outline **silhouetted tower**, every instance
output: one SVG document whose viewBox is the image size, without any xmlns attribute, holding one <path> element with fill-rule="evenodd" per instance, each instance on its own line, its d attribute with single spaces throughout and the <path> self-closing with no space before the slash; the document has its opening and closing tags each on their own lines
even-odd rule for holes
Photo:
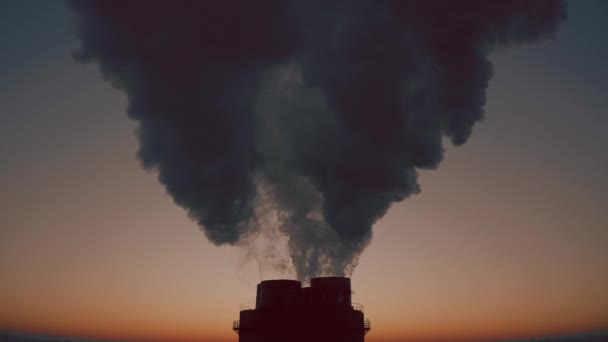
<svg viewBox="0 0 608 342">
<path fill-rule="evenodd" d="M 351 303 L 351 286 L 349 278 L 341 277 L 312 278 L 310 287 L 302 287 L 300 281 L 290 280 L 267 280 L 258 284 L 255 308 L 245 308 L 240 311 L 240 320 L 234 322 L 233 330 L 239 334 L 239 342 L 330 342 L 363 342 L 365 334 L 370 330 L 369 320 L 364 319 L 363 306 Z"/>
</svg>

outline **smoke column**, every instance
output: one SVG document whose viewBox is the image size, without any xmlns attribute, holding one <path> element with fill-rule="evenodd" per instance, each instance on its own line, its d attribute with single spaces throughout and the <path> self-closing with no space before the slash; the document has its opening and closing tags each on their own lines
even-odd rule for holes
<svg viewBox="0 0 608 342">
<path fill-rule="evenodd" d="M 75 57 L 80 61 L 97 63 L 105 79 L 128 94 L 128 116 L 138 123 L 139 159 L 146 169 L 154 170 L 176 204 L 184 208 L 213 244 L 249 244 L 266 230 L 270 241 L 280 236 L 286 239 L 288 266 L 275 258 L 277 251 L 269 247 L 260 261 L 293 268 L 299 280 L 322 275 L 349 275 L 372 236 L 372 225 L 385 214 L 391 205 L 419 192 L 417 170 L 437 168 L 443 157 L 444 136 L 457 146 L 465 143 L 484 114 L 485 92 L 493 70 L 487 55 L 499 47 L 539 41 L 553 35 L 566 14 L 564 2 L 551 0 L 367 1 L 276 0 L 248 1 L 71 1 L 81 46 Z"/>
</svg>

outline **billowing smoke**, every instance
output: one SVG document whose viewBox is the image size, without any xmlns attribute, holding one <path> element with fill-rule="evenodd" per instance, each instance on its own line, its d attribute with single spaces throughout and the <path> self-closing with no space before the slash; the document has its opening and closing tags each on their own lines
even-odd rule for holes
<svg viewBox="0 0 608 342">
<path fill-rule="evenodd" d="M 417 170 L 436 168 L 443 157 L 443 137 L 458 145 L 465 143 L 484 114 L 485 91 L 492 74 L 492 65 L 487 56 L 498 47 L 536 41 L 552 36 L 565 16 L 565 5 L 559 0 L 522 0 L 326 1 L 322 0 L 124 1 L 101 0 L 69 2 L 77 15 L 77 34 L 82 44 L 76 56 L 81 61 L 98 63 L 105 78 L 128 94 L 128 116 L 138 122 L 139 158 L 146 169 L 157 170 L 160 180 L 172 197 L 198 224 L 214 244 L 247 244 L 266 229 L 287 240 L 288 257 L 300 280 L 320 275 L 349 275 L 372 236 L 372 226 L 393 204 L 419 192 Z M 275 251 L 265 259 L 272 264 Z"/>
</svg>

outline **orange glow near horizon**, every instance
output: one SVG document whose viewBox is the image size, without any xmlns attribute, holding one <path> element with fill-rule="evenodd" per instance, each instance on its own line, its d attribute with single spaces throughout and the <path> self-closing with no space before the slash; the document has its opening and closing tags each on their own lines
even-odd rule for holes
<svg viewBox="0 0 608 342">
<path fill-rule="evenodd" d="M 32 322 L 28 325 L 21 326 L 17 324 L 12 325 L 12 330 L 40 334 L 58 336 L 69 336 L 73 338 L 93 338 L 98 339 L 161 342 L 169 341 L 180 342 L 208 341 L 219 342 L 238 341 L 237 335 L 231 331 L 229 325 L 211 327 L 207 325 L 191 325 L 196 322 L 179 323 L 167 321 L 161 323 L 152 321 L 141 321 L 137 322 L 125 320 L 119 326 L 117 321 L 105 324 L 99 324 L 99 320 L 74 320 L 67 322 L 50 321 L 46 319 L 39 322 Z M 597 322 L 590 324 L 573 324 L 538 327 L 533 324 L 523 325 L 518 322 L 512 322 L 511 326 L 507 325 L 489 326 L 482 322 L 476 324 L 464 325 L 456 321 L 448 323 L 429 323 L 425 325 L 407 325 L 409 331 L 403 331 L 403 322 L 379 322 L 373 321 L 373 330 L 366 337 L 366 341 L 373 342 L 406 341 L 424 341 L 429 342 L 452 341 L 479 341 L 498 340 L 512 338 L 536 338 L 545 336 L 568 335 L 580 333 L 599 331 L 605 331 L 606 327 L 605 322 Z M 4 323 L 12 323 L 0 317 Z"/>
</svg>

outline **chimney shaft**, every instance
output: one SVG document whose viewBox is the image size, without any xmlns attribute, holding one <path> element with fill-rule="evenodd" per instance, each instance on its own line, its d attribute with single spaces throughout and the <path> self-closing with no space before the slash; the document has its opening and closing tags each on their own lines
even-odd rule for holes
<svg viewBox="0 0 608 342">
<path fill-rule="evenodd" d="M 370 329 L 369 321 L 364 319 L 363 306 L 351 303 L 351 292 L 350 279 L 343 277 L 325 277 L 311 279 L 311 287 L 302 287 L 300 281 L 288 280 L 269 280 L 261 282 L 257 288 L 256 309 L 241 310 L 240 315 L 240 320 L 234 322 L 233 328 L 239 335 L 239 342 L 282 342 L 287 341 L 302 342 L 317 341 L 364 342 L 364 336 Z"/>
</svg>

